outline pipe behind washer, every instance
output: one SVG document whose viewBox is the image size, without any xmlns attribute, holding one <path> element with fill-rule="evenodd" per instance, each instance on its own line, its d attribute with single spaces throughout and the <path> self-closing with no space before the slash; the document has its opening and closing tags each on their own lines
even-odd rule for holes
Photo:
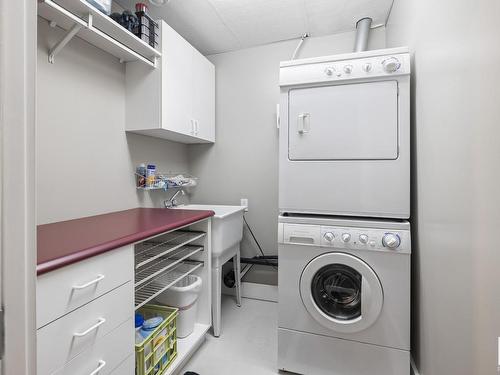
<svg viewBox="0 0 500 375">
<path fill-rule="evenodd" d="M 371 25 L 372 23 L 372 19 L 368 17 L 359 20 L 356 24 L 356 29 L 357 29 L 354 48 L 354 52 L 359 52 L 366 51 L 368 47 L 368 41 Z"/>
</svg>

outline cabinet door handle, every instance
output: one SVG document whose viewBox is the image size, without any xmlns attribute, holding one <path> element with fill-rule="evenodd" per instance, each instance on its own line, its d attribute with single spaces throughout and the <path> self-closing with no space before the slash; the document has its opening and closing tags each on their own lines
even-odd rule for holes
<svg viewBox="0 0 500 375">
<path fill-rule="evenodd" d="M 71 288 L 79 290 L 84 289 L 88 287 L 97 283 L 105 278 L 105 275 L 101 275 L 103 274 L 99 275 L 93 280 L 81 285 L 75 285 Z"/>
<path fill-rule="evenodd" d="M 106 319 L 104 318 L 99 318 L 97 323 L 82 332 L 75 332 L 73 335 L 77 337 L 81 337 L 85 336 L 91 332 L 95 330 L 100 326 L 106 322 Z"/>
<path fill-rule="evenodd" d="M 95 375 L 99 373 L 106 365 L 106 362 L 102 360 L 101 359 L 98 363 L 98 367 L 92 372 L 88 375 Z"/>
</svg>

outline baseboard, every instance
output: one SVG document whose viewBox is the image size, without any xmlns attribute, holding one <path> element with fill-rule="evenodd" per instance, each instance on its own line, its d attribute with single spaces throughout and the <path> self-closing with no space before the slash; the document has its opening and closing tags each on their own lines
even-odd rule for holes
<svg viewBox="0 0 500 375">
<path fill-rule="evenodd" d="M 415 364 L 414 359 L 413 361 L 413 357 L 410 357 L 411 369 L 412 375 L 421 375 Z"/>
<path fill-rule="evenodd" d="M 259 283 L 242 282 L 241 289 L 243 299 L 244 298 L 248 298 L 261 300 L 273 302 L 278 302 L 278 288 L 276 285 L 258 284 Z M 227 288 L 223 283 L 222 288 L 222 294 L 230 295 L 235 296 L 235 288 Z"/>
</svg>

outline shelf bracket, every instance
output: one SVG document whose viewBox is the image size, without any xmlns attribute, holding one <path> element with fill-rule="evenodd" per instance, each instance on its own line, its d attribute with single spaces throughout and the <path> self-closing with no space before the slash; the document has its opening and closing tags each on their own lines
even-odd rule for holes
<svg viewBox="0 0 500 375">
<path fill-rule="evenodd" d="M 67 44 L 80 30 L 83 26 L 79 24 L 75 24 L 67 33 L 49 52 L 48 60 L 52 65 L 55 61 L 55 57 Z"/>
</svg>

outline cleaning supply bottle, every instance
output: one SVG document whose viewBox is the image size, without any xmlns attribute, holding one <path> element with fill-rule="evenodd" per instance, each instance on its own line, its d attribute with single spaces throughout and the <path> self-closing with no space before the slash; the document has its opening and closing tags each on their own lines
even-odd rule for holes
<svg viewBox="0 0 500 375">
<path fill-rule="evenodd" d="M 144 163 L 141 163 L 136 169 L 136 186 L 139 187 L 145 187 L 146 185 L 146 175 L 147 171 L 146 166 Z"/>
<path fill-rule="evenodd" d="M 146 177 L 146 187 L 154 187 L 155 182 L 156 170 L 156 166 L 152 164 L 148 164 L 147 166 Z"/>
</svg>

